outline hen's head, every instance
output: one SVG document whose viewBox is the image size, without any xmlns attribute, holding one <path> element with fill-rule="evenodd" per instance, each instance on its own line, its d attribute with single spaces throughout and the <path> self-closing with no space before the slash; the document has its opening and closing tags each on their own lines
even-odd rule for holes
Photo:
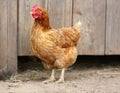
<svg viewBox="0 0 120 93">
<path fill-rule="evenodd" d="M 41 7 L 40 9 L 36 3 L 32 8 L 30 13 L 31 13 L 33 18 L 38 19 L 43 19 L 47 14 L 47 12 L 43 9 Z"/>
</svg>

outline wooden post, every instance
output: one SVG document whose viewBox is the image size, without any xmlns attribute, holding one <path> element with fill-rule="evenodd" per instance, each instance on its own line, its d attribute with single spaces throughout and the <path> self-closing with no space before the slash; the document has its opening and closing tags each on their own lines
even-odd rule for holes
<svg viewBox="0 0 120 93">
<path fill-rule="evenodd" d="M 11 0 L 13 1 L 7 0 L 0 0 L 0 13 L 1 11 L 0 16 L 0 79 L 5 79 L 9 77 L 13 74 L 16 73 L 17 69 L 17 0 Z"/>
</svg>

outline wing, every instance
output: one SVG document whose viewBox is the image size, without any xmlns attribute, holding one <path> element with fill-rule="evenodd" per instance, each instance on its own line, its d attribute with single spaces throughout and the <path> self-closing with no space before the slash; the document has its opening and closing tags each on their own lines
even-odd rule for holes
<svg viewBox="0 0 120 93">
<path fill-rule="evenodd" d="M 70 28 L 64 28 L 58 29 L 54 31 L 53 30 L 52 36 L 53 34 L 55 38 L 54 42 L 55 40 L 55 45 L 61 47 L 61 48 L 65 48 L 69 47 L 76 46 L 80 36 L 80 32 L 79 29 L 77 29 L 73 27 L 68 27 Z"/>
</svg>

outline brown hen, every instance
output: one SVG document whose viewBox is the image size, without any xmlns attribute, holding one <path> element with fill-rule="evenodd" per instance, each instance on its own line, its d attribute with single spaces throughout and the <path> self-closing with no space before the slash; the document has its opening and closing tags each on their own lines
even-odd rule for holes
<svg viewBox="0 0 120 93">
<path fill-rule="evenodd" d="M 32 28 L 31 37 L 31 47 L 34 54 L 36 56 L 42 60 L 42 64 L 43 64 L 45 68 L 50 69 L 52 69 L 52 73 L 50 79 L 44 81 L 45 83 L 50 82 L 55 80 L 54 74 L 54 70 L 57 69 L 62 69 L 61 75 L 59 80 L 55 82 L 58 82 L 56 83 L 64 82 L 64 75 L 65 69 L 74 64 L 76 60 L 77 56 L 77 51 L 76 46 L 80 36 L 81 27 L 81 23 L 80 22 L 73 26 L 73 27 L 57 29 L 51 28 L 50 23 L 49 25 L 49 20 L 48 13 L 43 9 L 38 7 L 38 5 L 34 5 L 32 8 L 31 13 L 33 17 L 35 20 L 34 24 Z"/>
</svg>

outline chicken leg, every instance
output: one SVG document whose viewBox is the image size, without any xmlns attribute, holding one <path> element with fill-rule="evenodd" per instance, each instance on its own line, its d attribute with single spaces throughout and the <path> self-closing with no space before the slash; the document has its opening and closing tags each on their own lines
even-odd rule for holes
<svg viewBox="0 0 120 93">
<path fill-rule="evenodd" d="M 58 81 L 55 82 L 57 83 L 64 83 L 64 78 L 65 68 L 63 68 L 61 72 L 61 73 L 60 77 Z"/>
<path fill-rule="evenodd" d="M 55 81 L 55 77 L 54 76 L 55 70 L 53 68 L 50 78 L 44 81 L 43 82 L 43 83 L 47 83 Z"/>
</svg>

